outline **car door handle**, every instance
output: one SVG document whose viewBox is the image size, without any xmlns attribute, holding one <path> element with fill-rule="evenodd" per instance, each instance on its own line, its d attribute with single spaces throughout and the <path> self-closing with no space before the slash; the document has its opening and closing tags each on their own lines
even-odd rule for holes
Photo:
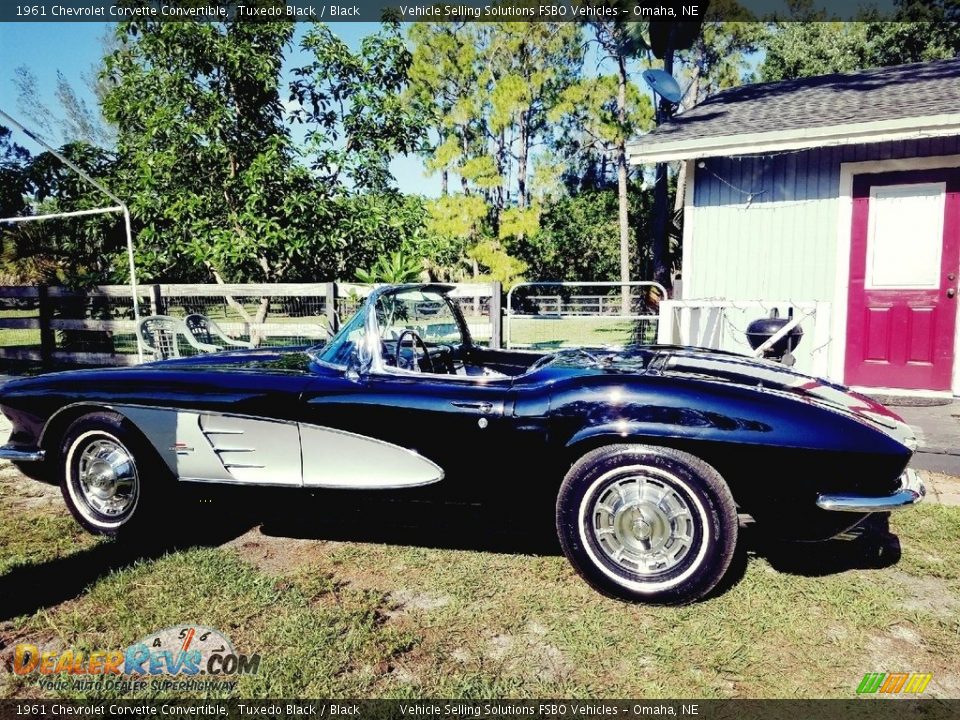
<svg viewBox="0 0 960 720">
<path fill-rule="evenodd" d="M 482 414 L 489 414 L 493 409 L 493 403 L 485 401 L 478 402 L 460 401 L 453 401 L 452 403 L 455 407 L 473 410 L 477 410 Z"/>
</svg>

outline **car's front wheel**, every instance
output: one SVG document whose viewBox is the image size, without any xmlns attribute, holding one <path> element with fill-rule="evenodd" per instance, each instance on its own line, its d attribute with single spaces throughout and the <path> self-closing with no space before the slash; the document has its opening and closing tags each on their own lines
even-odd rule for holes
<svg viewBox="0 0 960 720">
<path fill-rule="evenodd" d="M 149 458 L 150 452 L 145 441 L 132 429 L 120 415 L 110 412 L 96 412 L 81 417 L 72 423 L 65 434 L 59 453 L 61 491 L 68 507 L 75 519 L 91 533 L 114 536 L 126 531 L 146 518 L 149 498 L 145 498 L 144 472 L 149 468 L 156 474 L 159 458 Z"/>
<path fill-rule="evenodd" d="M 722 579 L 733 557 L 738 531 L 738 519 L 735 503 L 726 482 L 712 467 L 695 456 L 669 448 L 638 445 L 610 445 L 588 452 L 570 468 L 561 486 L 556 505 L 557 532 L 565 554 L 579 574 L 602 593 L 632 601 L 668 604 L 689 603 L 707 594 Z"/>
</svg>

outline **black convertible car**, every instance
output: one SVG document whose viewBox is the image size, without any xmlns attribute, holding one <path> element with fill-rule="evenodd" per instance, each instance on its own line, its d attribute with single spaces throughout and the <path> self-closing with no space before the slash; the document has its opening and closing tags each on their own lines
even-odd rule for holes
<svg viewBox="0 0 960 720">
<path fill-rule="evenodd" d="M 900 509 L 921 501 L 925 489 L 907 465 L 916 443 L 910 428 L 883 406 L 846 388 L 790 371 L 781 365 L 727 353 L 668 346 L 639 346 L 621 350 L 566 350 L 550 354 L 491 349 L 473 344 L 462 315 L 442 284 L 379 287 L 335 337 L 319 348 L 225 352 L 125 368 L 65 372 L 11 381 L 0 390 L 0 405 L 14 428 L 0 454 L 35 477 L 54 476 L 73 515 L 90 532 L 136 538 L 183 483 L 223 483 L 414 494 L 427 491 L 457 497 L 487 497 L 514 506 L 528 496 L 555 499 L 556 527 L 564 552 L 577 571 L 599 590 L 628 600 L 684 603 L 702 596 L 717 584 L 731 562 L 742 512 L 782 536 L 807 540 L 826 539 L 861 522 L 870 513 Z"/>
</svg>

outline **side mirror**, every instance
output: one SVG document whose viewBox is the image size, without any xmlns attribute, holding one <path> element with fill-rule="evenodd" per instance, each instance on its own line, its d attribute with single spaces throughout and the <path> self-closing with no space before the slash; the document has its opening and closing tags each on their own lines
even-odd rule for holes
<svg viewBox="0 0 960 720">
<path fill-rule="evenodd" d="M 347 379 L 353 382 L 358 382 L 361 376 L 361 365 L 359 355 L 355 347 L 350 354 L 345 373 Z"/>
<path fill-rule="evenodd" d="M 370 371 L 372 361 L 369 355 L 364 348 L 355 347 L 351 350 L 345 374 L 350 381 L 357 382 Z"/>
</svg>

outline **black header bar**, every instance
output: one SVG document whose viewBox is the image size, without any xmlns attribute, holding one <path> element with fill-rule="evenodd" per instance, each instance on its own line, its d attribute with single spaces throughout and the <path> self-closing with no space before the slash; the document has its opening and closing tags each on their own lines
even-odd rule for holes
<svg viewBox="0 0 960 720">
<path fill-rule="evenodd" d="M 567 22 L 616 21 L 751 20 L 764 21 L 797 19 L 789 15 L 786 0 L 742 0 L 738 3 L 695 0 L 464 0 L 458 2 L 425 2 L 413 0 L 34 0 L 8 0 L 0 4 L 0 22 L 112 22 L 135 19 L 180 22 L 218 22 L 239 18 L 252 21 L 372 22 L 388 18 L 403 22 L 431 21 L 435 22 L 556 21 Z M 814 1 L 814 7 L 823 10 L 825 20 L 860 20 L 868 10 L 871 20 L 894 20 L 892 3 L 882 0 L 872 3 L 862 0 Z M 950 12 L 960 16 L 960 6 Z"/>
<path fill-rule="evenodd" d="M 588 720 L 596 718 L 623 720 L 649 720 L 653 718 L 683 718 L 687 720 L 868 720 L 944 720 L 960 717 L 960 700 L 885 698 L 875 697 L 870 699 L 830 700 L 481 700 L 237 700 L 92 700 L 84 702 L 64 700 L 0 700 L 0 720 L 32 720 L 125 718 L 138 720 L 149 717 L 218 720 L 346 720 L 353 718 L 368 720 L 460 720 L 466 718 L 482 718 L 496 720 Z"/>
</svg>

